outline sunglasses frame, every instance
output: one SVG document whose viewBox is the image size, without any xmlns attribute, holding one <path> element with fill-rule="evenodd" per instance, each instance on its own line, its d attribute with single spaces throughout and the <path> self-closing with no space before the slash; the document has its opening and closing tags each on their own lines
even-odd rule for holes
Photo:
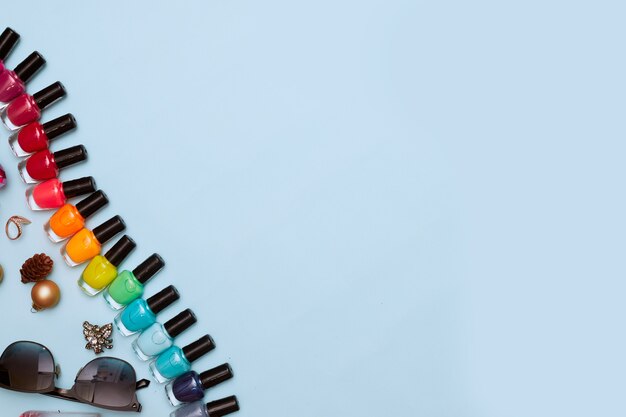
<svg viewBox="0 0 626 417">
<path fill-rule="evenodd" d="M 127 365 L 132 369 L 136 376 L 136 372 L 133 366 L 129 363 L 121 359 L 112 357 L 99 357 L 90 361 L 77 372 L 73 387 L 69 389 L 59 388 L 55 386 L 55 381 L 61 371 L 50 349 L 42 344 L 35 342 L 22 340 L 14 342 L 7 346 L 0 357 L 0 360 L 7 350 L 17 344 L 24 343 L 35 345 L 42 348 L 49 353 L 54 367 L 52 386 L 38 391 L 17 389 L 12 387 L 7 386 L 0 382 L 0 388 L 18 392 L 40 394 L 52 397 L 81 403 L 104 409 L 115 411 L 130 411 L 141 412 L 142 406 L 138 400 L 136 391 L 146 388 L 150 385 L 150 381 L 145 378 L 135 382 L 135 390 L 131 404 L 123 407 L 114 407 L 92 403 L 82 399 L 75 393 L 76 381 L 84 368 L 94 362 L 105 359 L 115 360 L 123 363 Z"/>
</svg>

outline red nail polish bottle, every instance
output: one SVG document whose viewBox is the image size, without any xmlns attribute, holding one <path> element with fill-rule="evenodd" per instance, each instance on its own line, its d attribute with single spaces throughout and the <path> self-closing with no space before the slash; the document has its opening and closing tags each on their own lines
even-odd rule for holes
<svg viewBox="0 0 626 417">
<path fill-rule="evenodd" d="M 58 178 L 51 179 L 31 187 L 26 192 L 27 204 L 31 210 L 47 210 L 62 207 L 66 202 L 70 198 L 94 192 L 96 187 L 95 180 L 91 177 L 85 177 L 71 181 L 61 182 Z"/>
<path fill-rule="evenodd" d="M 87 156 L 86 148 L 82 145 L 78 145 L 54 153 L 47 149 L 36 153 L 19 163 L 18 168 L 20 174 L 25 183 L 30 184 L 58 177 L 60 169 L 64 168 L 82 161 L 86 160 Z"/>
<path fill-rule="evenodd" d="M 10 130 L 16 130 L 30 123 L 38 120 L 41 116 L 41 111 L 66 95 L 65 89 L 60 82 L 56 82 L 32 95 L 24 93 L 17 97 L 7 106 L 2 111 L 0 117 L 5 125 Z"/>
<path fill-rule="evenodd" d="M 25 92 L 25 84 L 42 68 L 46 61 L 38 52 L 33 52 L 13 70 L 6 70 L 0 74 L 0 109 L 4 108 L 14 99 Z"/>
<path fill-rule="evenodd" d="M 47 149 L 50 141 L 76 128 L 76 121 L 73 115 L 69 113 L 65 115 L 52 120 L 43 124 L 36 122 L 31 123 L 14 133 L 9 138 L 9 144 L 14 154 L 19 157 L 27 156 L 36 152 Z"/>
<path fill-rule="evenodd" d="M 12 28 L 7 27 L 0 35 L 0 73 L 5 71 L 4 61 L 7 57 L 13 48 L 17 43 L 20 37 L 21 36 L 11 29 Z"/>
</svg>

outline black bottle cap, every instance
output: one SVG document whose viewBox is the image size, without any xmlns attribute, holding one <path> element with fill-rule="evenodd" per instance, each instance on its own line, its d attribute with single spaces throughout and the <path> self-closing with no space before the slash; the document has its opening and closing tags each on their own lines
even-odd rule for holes
<svg viewBox="0 0 626 417">
<path fill-rule="evenodd" d="M 36 103 L 40 110 L 42 110 L 66 95 L 65 87 L 58 81 L 43 89 L 38 92 L 33 94 L 33 97 Z"/>
<path fill-rule="evenodd" d="M 132 271 L 134 276 L 140 283 L 144 284 L 163 268 L 165 264 L 164 260 L 156 253 L 152 255 L 139 265 Z"/>
<path fill-rule="evenodd" d="M 127 235 L 125 235 L 117 241 L 105 254 L 104 257 L 112 264 L 117 268 L 122 262 L 136 247 L 136 242 Z"/>
<path fill-rule="evenodd" d="M 25 83 L 37 73 L 44 65 L 47 62 L 39 52 L 36 51 L 32 53 L 19 64 L 15 67 L 14 71 L 17 76 L 21 81 Z"/>
<path fill-rule="evenodd" d="M 230 396 L 225 398 L 211 402 L 207 403 L 207 409 L 209 417 L 221 417 L 232 413 L 240 410 L 239 404 L 236 396 Z"/>
<path fill-rule="evenodd" d="M 18 33 L 12 30 L 11 28 L 7 27 L 0 35 L 0 60 L 5 60 L 11 51 L 18 41 L 20 37 Z"/>
<path fill-rule="evenodd" d="M 94 178 L 91 176 L 65 182 L 62 183 L 63 191 L 67 199 L 77 196 L 83 195 L 89 193 L 94 192 L 96 188 L 96 184 Z"/>
<path fill-rule="evenodd" d="M 191 309 L 186 309 L 171 319 L 164 323 L 164 327 L 168 334 L 173 338 L 177 336 L 197 322 L 197 318 Z"/>
<path fill-rule="evenodd" d="M 59 117 L 47 122 L 42 125 L 44 132 L 49 141 L 63 134 L 76 128 L 77 125 L 74 116 L 69 113 Z"/>
<path fill-rule="evenodd" d="M 223 382 L 233 377 L 233 373 L 232 369 L 228 363 L 226 363 L 201 373 L 199 376 L 201 381 L 202 387 L 206 390 Z"/>
<path fill-rule="evenodd" d="M 202 356 L 215 348 L 215 344 L 213 340 L 209 335 L 206 335 L 194 342 L 186 346 L 182 350 L 184 355 L 189 362 L 193 362 Z"/>
<path fill-rule="evenodd" d="M 109 240 L 116 235 L 124 230 L 125 230 L 126 226 L 122 218 L 118 214 L 110 219 L 93 229 L 93 232 L 97 240 L 102 244 Z"/>
<path fill-rule="evenodd" d="M 80 215 L 85 219 L 92 215 L 100 209 L 109 203 L 108 197 L 106 195 L 103 191 L 99 190 L 79 202 L 75 206 Z"/>
<path fill-rule="evenodd" d="M 146 300 L 149 308 L 155 314 L 159 313 L 174 302 L 180 298 L 179 292 L 177 290 L 174 286 L 170 285 L 151 297 Z"/>
<path fill-rule="evenodd" d="M 58 169 L 61 169 L 85 160 L 87 159 L 87 153 L 86 148 L 82 145 L 78 145 L 62 150 L 53 153 L 54 159 Z"/>
</svg>

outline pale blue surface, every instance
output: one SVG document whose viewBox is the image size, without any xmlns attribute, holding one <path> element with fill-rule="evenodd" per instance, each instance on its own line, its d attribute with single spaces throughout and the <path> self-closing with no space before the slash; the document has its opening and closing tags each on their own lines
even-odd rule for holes
<svg viewBox="0 0 626 417">
<path fill-rule="evenodd" d="M 57 141 L 55 150 L 83 142 L 91 153 L 89 163 L 65 171 L 65 179 L 92 173 L 113 202 L 91 225 L 119 212 L 139 246 L 125 265 L 132 267 L 154 251 L 162 253 L 167 268 L 146 287 L 148 296 L 175 282 L 183 299 L 161 316 L 165 320 L 189 305 L 201 321 L 180 340 L 187 343 L 209 331 L 219 347 L 196 364 L 199 371 L 230 360 L 237 377 L 209 393 L 207 400 L 236 393 L 242 404 L 241 417 L 396 416 L 496 417 L 623 416 L 626 363 L 624 253 L 626 246 L 625 152 L 626 64 L 622 53 L 625 34 L 623 1 L 418 2 L 412 1 L 165 1 L 49 2 L 4 2 L 0 25 L 11 25 L 24 38 L 7 63 L 12 67 L 36 47 L 49 59 L 49 66 L 29 85 L 32 92 L 58 79 L 65 83 L 70 97 L 46 113 L 46 120 L 72 110 L 79 122 L 79 131 Z M 0 346 L 24 337 L 49 345 L 64 369 L 59 385 L 69 387 L 77 370 L 95 355 L 82 349 L 81 322 L 86 319 L 102 323 L 115 317 L 100 297 L 88 300 L 75 285 L 81 269 L 69 270 L 40 228 L 49 214 L 29 214 L 9 146 L 0 146 L 0 160 L 11 173 L 9 189 L 0 193 L 0 218 L 19 213 L 34 218 L 23 240 L 12 244 L 0 237 L 0 259 L 7 272 L 0 294 L 4 314 Z M 17 271 L 25 258 L 42 251 L 53 254 L 58 264 L 52 277 L 62 285 L 64 299 L 58 309 L 37 315 L 29 314 L 29 287 L 20 283 Z M 87 406 L 0 391 L 3 417 L 31 408 L 90 410 Z M 161 387 L 155 384 L 140 395 L 147 416 L 165 416 L 171 411 Z M 113 354 L 133 361 L 141 376 L 148 376 L 147 365 L 133 359 L 129 341 L 117 337 Z"/>
</svg>

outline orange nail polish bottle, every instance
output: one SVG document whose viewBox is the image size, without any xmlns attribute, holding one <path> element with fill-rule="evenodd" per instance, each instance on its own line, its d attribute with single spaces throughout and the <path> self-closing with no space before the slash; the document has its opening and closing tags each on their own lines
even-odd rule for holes
<svg viewBox="0 0 626 417">
<path fill-rule="evenodd" d="M 51 217 L 44 227 L 49 238 L 54 242 L 59 242 L 68 238 L 81 230 L 85 227 L 85 220 L 96 212 L 101 208 L 107 205 L 109 201 L 106 195 L 103 191 L 97 191 L 75 205 L 70 204 L 66 204 L 59 209 Z"/>
<path fill-rule="evenodd" d="M 125 230 L 125 224 L 120 216 L 115 216 L 99 226 L 91 230 L 84 228 L 74 235 L 67 243 L 61 252 L 66 263 L 70 266 L 75 266 L 85 262 L 100 254 L 101 250 L 103 244 L 119 233 Z"/>
</svg>

